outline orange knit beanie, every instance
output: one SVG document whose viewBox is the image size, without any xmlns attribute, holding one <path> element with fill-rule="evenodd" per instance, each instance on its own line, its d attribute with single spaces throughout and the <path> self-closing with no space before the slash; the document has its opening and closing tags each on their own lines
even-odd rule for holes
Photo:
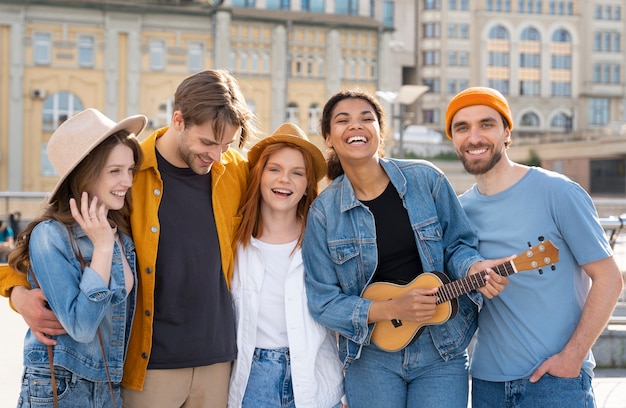
<svg viewBox="0 0 626 408">
<path fill-rule="evenodd" d="M 506 99 L 500 92 L 494 89 L 486 87 L 471 87 L 460 92 L 451 100 L 448 106 L 446 114 L 446 134 L 448 138 L 452 139 L 451 131 L 452 119 L 459 110 L 469 106 L 480 105 L 486 105 L 498 111 L 507 121 L 509 129 L 513 130 L 513 123 L 510 108 Z"/>
</svg>

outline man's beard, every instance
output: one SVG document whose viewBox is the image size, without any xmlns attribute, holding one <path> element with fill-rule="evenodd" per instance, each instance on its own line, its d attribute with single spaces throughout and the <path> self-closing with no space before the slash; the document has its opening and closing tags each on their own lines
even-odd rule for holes
<svg viewBox="0 0 626 408">
<path fill-rule="evenodd" d="M 474 175 L 481 175 L 486 173 L 492 169 L 502 158 L 502 151 L 496 151 L 491 157 L 488 161 L 477 161 L 469 159 L 464 155 L 458 155 L 465 169 L 469 174 Z"/>
</svg>

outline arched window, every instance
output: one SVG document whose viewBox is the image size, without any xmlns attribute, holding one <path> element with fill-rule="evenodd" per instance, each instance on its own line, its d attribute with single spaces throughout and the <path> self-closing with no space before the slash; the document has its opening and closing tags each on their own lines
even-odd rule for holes
<svg viewBox="0 0 626 408">
<path fill-rule="evenodd" d="M 66 120 L 84 109 L 81 101 L 72 93 L 65 91 L 60 91 L 47 97 L 43 104 L 42 115 L 42 130 L 45 132 L 53 132 L 61 124 Z"/>
<path fill-rule="evenodd" d="M 553 116 L 551 120 L 550 125 L 553 130 L 564 131 L 565 131 L 571 128 L 571 123 L 570 125 L 571 118 L 564 113 L 560 112 Z"/>
<path fill-rule="evenodd" d="M 314 103 L 309 106 L 308 114 L 309 118 L 309 133 L 316 133 L 318 128 L 322 110 L 318 104 Z"/>
<path fill-rule="evenodd" d="M 571 41 L 571 34 L 567 31 L 563 29 L 559 29 L 553 33 L 551 41 L 556 42 L 563 42 L 570 43 Z"/>
<path fill-rule="evenodd" d="M 489 35 L 489 39 L 503 39 L 508 40 L 509 38 L 509 34 L 505 27 L 501 25 L 497 25 L 490 30 Z"/>
<path fill-rule="evenodd" d="M 539 33 L 536 29 L 532 27 L 527 27 L 529 28 L 524 29 L 521 34 L 521 40 L 528 41 L 540 41 L 541 38 Z"/>
<path fill-rule="evenodd" d="M 297 125 L 299 125 L 299 108 L 296 102 L 291 102 L 287 105 L 286 110 L 286 120 L 287 122 L 291 122 Z"/>
<path fill-rule="evenodd" d="M 539 127 L 540 125 L 540 121 L 538 115 L 533 112 L 528 112 L 523 115 L 521 119 L 520 126 L 529 127 Z"/>
</svg>

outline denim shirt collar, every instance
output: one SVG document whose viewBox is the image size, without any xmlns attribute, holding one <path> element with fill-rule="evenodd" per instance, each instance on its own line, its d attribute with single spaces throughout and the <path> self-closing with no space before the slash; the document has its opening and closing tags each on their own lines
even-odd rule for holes
<svg viewBox="0 0 626 408">
<path fill-rule="evenodd" d="M 397 160 L 380 158 L 379 163 L 387 175 L 402 199 L 403 199 L 407 191 L 407 180 L 398 166 Z M 347 176 L 344 174 L 337 179 L 341 186 L 340 203 L 340 211 L 345 212 L 363 204 L 356 197 L 353 187 Z"/>
</svg>

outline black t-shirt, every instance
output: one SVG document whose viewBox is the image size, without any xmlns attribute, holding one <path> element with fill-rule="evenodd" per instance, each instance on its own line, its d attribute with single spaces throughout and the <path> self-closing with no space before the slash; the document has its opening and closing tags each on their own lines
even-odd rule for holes
<svg viewBox="0 0 626 408">
<path fill-rule="evenodd" d="M 381 195 L 373 200 L 361 202 L 368 207 L 374 216 L 377 237 L 378 259 L 378 266 L 371 282 L 391 282 L 401 284 L 407 284 L 423 272 L 420 256 L 418 251 L 414 233 L 411 227 L 408 213 L 392 183 L 390 183 Z"/>
<path fill-rule="evenodd" d="M 155 308 L 153 334 L 153 344 L 148 369 L 165 369 L 194 367 L 235 360 L 236 356 L 235 322 L 231 299 L 222 270 L 220 250 L 212 204 L 211 174 L 199 175 L 188 168 L 177 168 L 166 161 L 157 151 L 157 163 L 163 182 L 162 198 L 159 209 L 160 232 L 156 266 Z"/>
</svg>

